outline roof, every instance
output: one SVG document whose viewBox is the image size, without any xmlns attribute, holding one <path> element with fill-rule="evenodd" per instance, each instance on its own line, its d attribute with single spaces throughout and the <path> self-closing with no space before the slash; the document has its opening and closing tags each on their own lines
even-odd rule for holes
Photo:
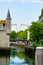
<svg viewBox="0 0 43 65">
<path fill-rule="evenodd" d="M 6 24 L 6 20 L 0 20 L 0 24 Z"/>
<path fill-rule="evenodd" d="M 7 16 L 6 20 L 11 20 L 10 11 L 8 10 Z"/>
<path fill-rule="evenodd" d="M 43 22 L 43 17 L 38 21 Z"/>
</svg>

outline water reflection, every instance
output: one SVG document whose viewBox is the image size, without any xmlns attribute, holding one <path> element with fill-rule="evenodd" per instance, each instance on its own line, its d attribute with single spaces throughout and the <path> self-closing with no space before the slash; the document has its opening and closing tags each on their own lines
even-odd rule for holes
<svg viewBox="0 0 43 65">
<path fill-rule="evenodd" d="M 5 56 L 0 56 L 0 65 L 35 65 L 34 62 L 34 61 L 35 60 L 31 59 L 25 55 L 25 52 L 17 49 L 11 49 L 11 53 L 9 58 L 9 55 L 8 58 L 6 54 Z"/>
<path fill-rule="evenodd" d="M 26 56 L 25 53 L 20 50 L 16 49 L 12 49 L 14 50 L 11 50 L 10 61 L 10 65 L 35 65 L 33 60 Z"/>
<path fill-rule="evenodd" d="M 23 63 L 24 61 L 24 59 L 21 59 L 17 56 L 13 57 L 10 57 L 10 62 L 13 61 L 11 62 L 18 63 Z"/>
<path fill-rule="evenodd" d="M 0 59 L 0 65 L 9 65 L 9 57 L 7 57 L 3 56 L 5 57 L 1 56 Z"/>
</svg>

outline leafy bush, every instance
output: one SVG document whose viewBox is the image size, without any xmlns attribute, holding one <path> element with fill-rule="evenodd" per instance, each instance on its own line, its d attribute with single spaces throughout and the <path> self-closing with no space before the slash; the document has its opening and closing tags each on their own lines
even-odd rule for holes
<svg viewBox="0 0 43 65">
<path fill-rule="evenodd" d="M 42 46 L 43 46 L 43 39 L 39 41 L 41 47 Z"/>
<path fill-rule="evenodd" d="M 33 48 L 36 48 L 38 46 L 43 46 L 43 40 L 40 40 L 38 43 L 34 42 L 33 43 L 32 47 L 33 45 Z"/>
<path fill-rule="evenodd" d="M 38 42 L 42 44 L 43 44 L 43 39 Z"/>
<path fill-rule="evenodd" d="M 31 42 L 37 42 L 37 43 L 41 40 L 39 39 L 43 39 L 43 23 L 41 22 L 32 22 L 32 26 L 31 24 L 29 28 L 30 34 L 30 38 Z"/>
<path fill-rule="evenodd" d="M 32 48 L 36 48 L 38 45 L 35 41 L 32 46 L 34 47 Z"/>
</svg>

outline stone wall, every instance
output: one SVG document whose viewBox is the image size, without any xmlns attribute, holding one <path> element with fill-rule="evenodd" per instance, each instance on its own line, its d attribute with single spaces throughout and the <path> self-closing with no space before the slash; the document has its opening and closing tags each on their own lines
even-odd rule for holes
<svg viewBox="0 0 43 65">
<path fill-rule="evenodd" d="M 9 35 L 7 35 L 5 31 L 0 31 L 0 47 L 9 47 Z"/>
<path fill-rule="evenodd" d="M 7 24 L 6 22 L 5 29 L 6 33 L 10 33 L 11 31 L 11 20 L 6 20 Z"/>
</svg>

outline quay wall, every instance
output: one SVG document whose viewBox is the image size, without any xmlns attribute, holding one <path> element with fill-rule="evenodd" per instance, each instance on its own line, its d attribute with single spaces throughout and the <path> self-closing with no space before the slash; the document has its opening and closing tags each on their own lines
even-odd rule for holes
<svg viewBox="0 0 43 65">
<path fill-rule="evenodd" d="M 10 56 L 10 53 L 11 49 L 9 48 L 0 48 L 0 56 Z"/>
</svg>

